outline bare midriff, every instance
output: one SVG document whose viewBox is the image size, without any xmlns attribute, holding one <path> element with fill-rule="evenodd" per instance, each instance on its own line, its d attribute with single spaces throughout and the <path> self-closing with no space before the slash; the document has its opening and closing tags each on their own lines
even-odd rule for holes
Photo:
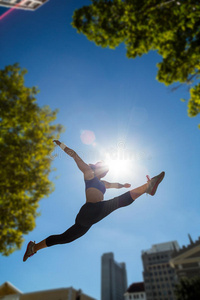
<svg viewBox="0 0 200 300">
<path fill-rule="evenodd" d="M 86 202 L 90 202 L 94 203 L 102 201 L 104 197 L 102 192 L 99 190 L 95 188 L 91 187 L 92 188 L 88 188 L 86 191 Z"/>
</svg>

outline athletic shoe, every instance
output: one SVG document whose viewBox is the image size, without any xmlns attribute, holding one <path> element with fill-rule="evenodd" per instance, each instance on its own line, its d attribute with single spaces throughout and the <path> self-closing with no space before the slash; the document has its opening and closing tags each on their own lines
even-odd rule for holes
<svg viewBox="0 0 200 300">
<path fill-rule="evenodd" d="M 161 172 L 160 174 L 156 176 L 151 179 L 147 176 L 148 182 L 148 186 L 146 192 L 146 193 L 151 195 L 153 196 L 156 192 L 158 186 L 161 182 L 163 179 L 165 175 L 165 172 Z"/>
<path fill-rule="evenodd" d="M 26 252 L 25 253 L 23 259 L 24 263 L 30 256 L 32 256 L 37 252 L 34 252 L 34 248 L 35 242 L 30 241 L 27 246 Z"/>
</svg>

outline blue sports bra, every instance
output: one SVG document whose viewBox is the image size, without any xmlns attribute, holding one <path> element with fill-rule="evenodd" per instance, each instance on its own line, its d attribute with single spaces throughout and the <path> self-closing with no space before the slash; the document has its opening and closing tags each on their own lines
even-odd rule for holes
<svg viewBox="0 0 200 300">
<path fill-rule="evenodd" d="M 92 178 L 94 179 L 89 180 L 85 180 L 86 187 L 86 191 L 89 188 L 95 188 L 99 190 L 104 194 L 105 194 L 106 188 L 105 189 L 105 184 L 96 177 Z"/>
</svg>

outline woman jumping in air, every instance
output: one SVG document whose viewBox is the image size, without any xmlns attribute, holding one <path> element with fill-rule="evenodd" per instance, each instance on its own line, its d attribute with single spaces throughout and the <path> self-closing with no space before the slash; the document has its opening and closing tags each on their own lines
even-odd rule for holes
<svg viewBox="0 0 200 300">
<path fill-rule="evenodd" d="M 59 244 L 69 243 L 81 237 L 89 230 L 91 226 L 104 218 L 116 209 L 130 205 L 135 199 L 146 193 L 153 196 L 156 192 L 159 183 L 163 180 L 165 173 L 163 172 L 154 177 L 145 184 L 129 191 L 110 200 L 103 201 L 105 191 L 109 188 L 129 188 L 131 185 L 127 183 L 123 184 L 115 183 L 111 183 L 101 180 L 109 171 L 108 167 L 104 162 L 99 162 L 94 165 L 92 164 L 87 164 L 79 157 L 75 151 L 69 148 L 64 144 L 57 140 L 53 141 L 58 145 L 70 156 L 74 159 L 78 167 L 84 175 L 86 190 L 86 203 L 81 208 L 75 220 L 75 224 L 63 233 L 61 234 L 49 236 L 49 237 L 38 243 L 30 241 L 24 254 L 23 261 L 25 261 L 39 250 L 48 247 Z"/>
</svg>

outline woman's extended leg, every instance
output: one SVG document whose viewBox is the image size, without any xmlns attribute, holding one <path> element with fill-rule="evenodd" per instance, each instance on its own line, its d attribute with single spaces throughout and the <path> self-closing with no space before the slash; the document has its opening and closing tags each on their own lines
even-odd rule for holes
<svg viewBox="0 0 200 300">
<path fill-rule="evenodd" d="M 33 251 L 34 249 L 34 252 L 38 252 L 37 251 L 47 247 L 46 240 L 45 238 L 44 240 L 40 242 L 35 244 L 34 247 Z"/>
<path fill-rule="evenodd" d="M 131 197 L 133 200 L 133 201 L 145 193 L 146 193 L 147 187 L 148 187 L 148 183 L 145 184 L 141 186 L 131 190 L 130 193 Z"/>
<path fill-rule="evenodd" d="M 76 223 L 63 233 L 62 234 L 49 236 L 46 240 L 46 243 L 47 247 L 53 246 L 53 245 L 69 243 L 77 239 L 82 236 L 89 230 L 91 226 L 83 226 L 77 223 Z"/>
<path fill-rule="evenodd" d="M 24 256 L 23 261 L 26 261 L 27 259 L 38 251 L 44 248 L 52 246 L 58 244 L 62 244 L 69 243 L 77 239 L 85 234 L 90 228 L 90 226 L 83 226 L 77 223 L 76 223 L 63 233 L 61 234 L 49 236 L 49 237 L 36 244 L 34 242 L 30 242 L 27 247 L 27 249 Z"/>
<path fill-rule="evenodd" d="M 33 249 L 35 253 L 36 252 L 44 248 L 57 244 L 69 243 L 69 242 L 74 240 L 76 239 L 85 233 L 84 229 L 83 231 L 76 230 L 78 229 L 77 226 L 74 225 L 62 234 L 58 235 L 53 235 L 47 238 L 40 242 L 35 244 Z M 77 232 L 79 233 L 77 237 Z M 80 233 L 84 233 L 82 234 L 80 236 Z"/>
</svg>

